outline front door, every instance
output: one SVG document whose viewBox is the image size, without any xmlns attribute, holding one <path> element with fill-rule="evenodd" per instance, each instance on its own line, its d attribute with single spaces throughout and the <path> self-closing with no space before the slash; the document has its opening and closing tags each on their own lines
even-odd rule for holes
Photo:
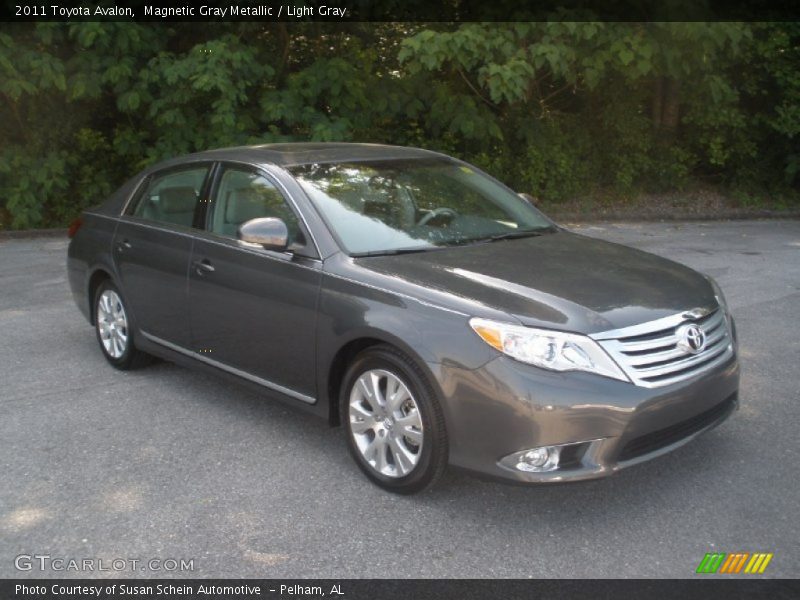
<svg viewBox="0 0 800 600">
<path fill-rule="evenodd" d="M 206 362 L 308 403 L 315 402 L 315 353 L 316 307 L 321 280 L 321 262 L 316 259 L 311 241 L 288 202 L 267 174 L 245 167 L 228 165 L 218 171 L 206 221 L 206 232 L 195 239 L 189 273 L 189 299 L 194 351 Z M 238 225 L 256 217 L 278 217 L 284 220 L 290 233 L 290 246 L 286 252 L 276 252 L 238 241 L 237 236 Z"/>
</svg>

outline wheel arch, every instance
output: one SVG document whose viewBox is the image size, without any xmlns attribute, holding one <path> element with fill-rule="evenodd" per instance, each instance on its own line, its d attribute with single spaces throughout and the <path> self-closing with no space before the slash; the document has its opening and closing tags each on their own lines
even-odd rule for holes
<svg viewBox="0 0 800 600">
<path fill-rule="evenodd" d="M 87 284 L 87 293 L 89 308 L 90 321 L 92 325 L 96 324 L 95 320 L 96 316 L 95 314 L 96 310 L 94 299 L 98 288 L 104 281 L 111 280 L 113 283 L 113 278 L 109 270 L 101 266 L 94 269 L 88 279 Z"/>
<path fill-rule="evenodd" d="M 355 357 L 369 348 L 376 346 L 390 346 L 400 351 L 413 361 L 423 372 L 438 396 L 440 394 L 438 384 L 430 369 L 426 363 L 413 348 L 401 340 L 385 332 L 372 330 L 363 332 L 340 342 L 338 348 L 333 354 L 324 371 L 325 379 L 321 388 L 324 394 L 324 400 L 328 406 L 328 414 L 330 426 L 337 426 L 341 424 L 341 417 L 339 413 L 339 392 L 348 367 Z"/>
</svg>

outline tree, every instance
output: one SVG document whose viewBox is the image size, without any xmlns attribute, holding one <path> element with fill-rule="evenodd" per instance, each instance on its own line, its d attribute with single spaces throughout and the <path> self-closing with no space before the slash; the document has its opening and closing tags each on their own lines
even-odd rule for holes
<svg viewBox="0 0 800 600">
<path fill-rule="evenodd" d="M 796 23 L 605 23 L 577 22 L 422 24 L 390 23 L 21 23 L 0 25 L 0 227 L 62 226 L 84 208 L 99 201 L 136 171 L 165 157 L 214 147 L 290 140 L 363 141 L 422 146 L 454 154 L 477 163 L 510 184 L 552 201 L 589 194 L 597 188 L 630 194 L 639 189 L 675 189 L 698 180 L 738 186 L 764 186 L 776 193 L 797 195 L 800 154 L 796 140 L 800 126 L 800 32 Z"/>
</svg>

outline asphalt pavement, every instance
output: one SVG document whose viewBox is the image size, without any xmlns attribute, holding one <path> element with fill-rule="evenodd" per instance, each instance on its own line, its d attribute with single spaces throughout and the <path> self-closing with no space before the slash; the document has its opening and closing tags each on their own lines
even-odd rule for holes
<svg viewBox="0 0 800 600">
<path fill-rule="evenodd" d="M 770 221 L 575 225 L 575 231 L 631 245 L 679 261 L 718 278 L 737 320 L 743 369 L 740 410 L 726 423 L 675 452 L 605 480 L 552 486 L 514 486 L 481 480 L 450 469 L 437 487 L 421 496 L 397 497 L 370 485 L 348 456 L 340 430 L 242 388 L 163 361 L 137 372 L 119 372 L 105 364 L 91 328 L 73 304 L 65 277 L 65 238 L 0 239 L 0 577 L 128 577 L 132 576 L 296 578 L 304 577 L 691 577 L 706 552 L 773 552 L 765 577 L 797 577 L 800 573 L 800 332 L 800 221 Z M 67 570 L 71 560 L 95 559 L 94 571 Z M 192 570 L 180 571 L 180 560 L 191 561 Z"/>
</svg>

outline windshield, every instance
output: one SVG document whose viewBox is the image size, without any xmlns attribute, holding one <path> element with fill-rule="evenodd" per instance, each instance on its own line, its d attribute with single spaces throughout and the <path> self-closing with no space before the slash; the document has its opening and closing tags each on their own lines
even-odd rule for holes
<svg viewBox="0 0 800 600">
<path fill-rule="evenodd" d="M 301 165 L 290 169 L 348 253 L 355 256 L 429 250 L 434 248 L 531 235 L 554 230 L 552 223 L 531 205 L 504 187 L 467 166 L 447 160 L 416 159 L 416 160 Z"/>
</svg>

